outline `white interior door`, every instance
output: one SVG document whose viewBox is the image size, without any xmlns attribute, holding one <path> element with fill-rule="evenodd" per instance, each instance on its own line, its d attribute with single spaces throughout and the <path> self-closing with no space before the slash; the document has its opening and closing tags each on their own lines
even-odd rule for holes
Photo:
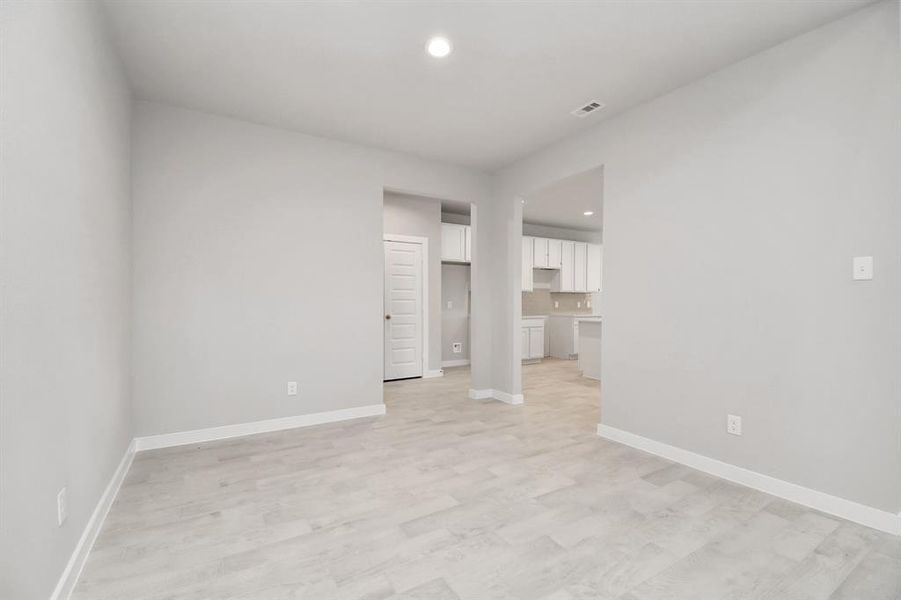
<svg viewBox="0 0 901 600">
<path fill-rule="evenodd" d="M 423 322 L 422 305 L 423 301 L 422 248 L 420 244 L 402 242 L 384 241 L 385 260 L 384 371 L 384 379 L 389 380 L 423 376 L 423 371 Z"/>
</svg>

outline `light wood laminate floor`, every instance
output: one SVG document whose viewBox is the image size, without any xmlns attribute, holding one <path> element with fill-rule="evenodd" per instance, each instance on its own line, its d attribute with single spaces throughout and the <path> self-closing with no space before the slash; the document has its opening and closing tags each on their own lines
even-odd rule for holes
<svg viewBox="0 0 901 600">
<path fill-rule="evenodd" d="M 897 600 L 901 597 L 901 540 L 729 483 L 597 437 L 599 384 L 578 377 L 575 362 L 551 360 L 524 367 L 526 406 L 468 400 L 469 371 L 449 370 L 444 378 L 388 383 L 385 387 L 388 416 L 141 453 L 136 458 L 86 566 L 74 599 L 424 599 L 687 600 L 788 599 Z"/>
</svg>

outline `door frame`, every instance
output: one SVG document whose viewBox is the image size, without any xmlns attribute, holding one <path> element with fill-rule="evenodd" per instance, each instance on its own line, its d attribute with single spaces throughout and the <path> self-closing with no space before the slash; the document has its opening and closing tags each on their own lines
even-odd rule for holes
<svg viewBox="0 0 901 600">
<path fill-rule="evenodd" d="M 432 376 L 429 367 L 429 296 L 428 291 L 430 282 L 429 277 L 429 241 L 426 237 L 384 233 L 383 238 L 383 257 L 384 255 L 384 242 L 395 242 L 417 244 L 421 246 L 422 259 L 421 263 L 422 333 L 422 339 L 421 344 L 422 352 L 421 361 L 422 359 L 421 378 L 427 378 Z M 382 312 L 384 320 L 385 309 L 384 302 L 385 290 L 383 287 L 383 308 Z M 384 355 L 382 364 L 383 378 L 385 373 Z M 383 261 L 383 282 L 384 280 L 384 270 L 386 266 Z M 382 345 L 384 348 L 384 326 L 383 322 L 383 341 Z"/>
</svg>

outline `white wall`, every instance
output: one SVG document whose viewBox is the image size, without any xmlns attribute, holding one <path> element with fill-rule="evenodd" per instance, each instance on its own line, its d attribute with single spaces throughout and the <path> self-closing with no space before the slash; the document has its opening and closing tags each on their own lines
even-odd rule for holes
<svg viewBox="0 0 901 600">
<path fill-rule="evenodd" d="M 131 256 L 130 252 L 129 151 L 130 94 L 103 31 L 95 4 L 72 2 L 2 2 L 0 40 L 0 201 L 0 237 L 3 243 L 0 327 L 2 331 L 0 449 L 0 597 L 19 600 L 48 599 L 90 516 L 131 439 L 131 408 L 129 400 Z M 67 486 L 70 516 L 60 528 L 56 521 L 56 494 Z"/>
<path fill-rule="evenodd" d="M 441 368 L 442 321 L 441 294 L 442 275 L 441 270 L 441 208 L 439 200 L 408 195 L 386 192 L 384 196 L 383 219 L 385 233 L 415 236 L 427 238 L 429 246 L 428 265 L 428 313 L 429 325 L 428 364 L 425 369 L 436 371 Z"/>
<path fill-rule="evenodd" d="M 507 168 L 499 177 L 498 198 L 505 202 L 563 177 L 603 163 L 606 181 L 604 215 L 604 327 L 602 420 L 605 424 L 889 512 L 901 510 L 901 368 L 901 254 L 898 241 L 901 228 L 901 102 L 897 2 L 883 2 L 767 51 L 603 123 L 579 137 L 561 143 Z M 875 255 L 876 278 L 868 283 L 851 281 L 851 257 Z M 744 436 L 732 437 L 724 432 L 727 412 L 744 416 Z"/>
<path fill-rule="evenodd" d="M 488 197 L 488 178 L 478 173 L 410 157 L 152 103 L 138 103 L 135 125 L 134 172 L 135 236 L 135 416 L 138 436 L 382 403 L 383 189 L 481 203 Z M 473 342 L 480 364 L 473 377 L 490 385 L 490 330 Z M 288 398 L 284 389 L 288 380 L 299 381 L 300 395 Z M 477 233 L 474 252 L 478 253 L 484 233 Z"/>
</svg>

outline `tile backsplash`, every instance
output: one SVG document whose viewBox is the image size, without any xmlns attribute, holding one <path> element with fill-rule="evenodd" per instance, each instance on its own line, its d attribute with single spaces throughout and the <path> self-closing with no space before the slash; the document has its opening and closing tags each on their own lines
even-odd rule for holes
<svg viewBox="0 0 901 600">
<path fill-rule="evenodd" d="M 593 296 L 589 293 L 565 293 L 551 292 L 546 289 L 537 289 L 532 292 L 522 292 L 522 315 L 579 314 L 592 314 L 592 308 L 586 306 Z M 558 302 L 559 306 L 554 309 L 554 301 Z M 581 308 L 576 306 L 581 301 Z"/>
</svg>

